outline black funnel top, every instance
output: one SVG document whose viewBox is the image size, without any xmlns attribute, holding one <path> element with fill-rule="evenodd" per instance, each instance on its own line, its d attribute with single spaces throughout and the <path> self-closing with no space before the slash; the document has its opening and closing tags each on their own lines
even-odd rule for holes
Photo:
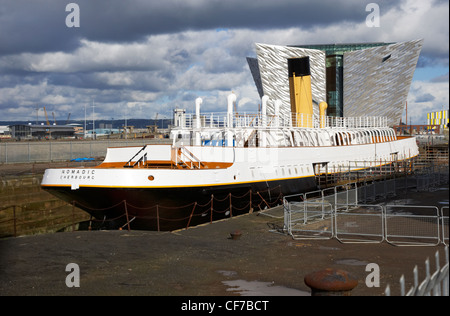
<svg viewBox="0 0 450 316">
<path fill-rule="evenodd" d="M 289 77 L 292 77 L 294 72 L 296 77 L 302 76 L 306 76 L 311 75 L 310 70 L 310 65 L 309 56 L 305 56 L 307 57 L 293 58 L 288 59 L 288 67 Z"/>
</svg>

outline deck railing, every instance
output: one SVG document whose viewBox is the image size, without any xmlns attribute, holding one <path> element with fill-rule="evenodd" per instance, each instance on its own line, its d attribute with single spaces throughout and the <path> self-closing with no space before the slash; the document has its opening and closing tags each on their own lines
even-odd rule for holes
<svg viewBox="0 0 450 316">
<path fill-rule="evenodd" d="M 307 115 L 299 113 L 294 113 L 290 116 L 286 115 L 263 115 L 255 113 L 236 113 L 232 114 L 232 125 L 228 124 L 231 120 L 226 113 L 202 113 L 198 119 L 195 114 L 184 114 L 181 121 L 179 128 L 195 128 L 199 119 L 201 128 L 222 128 L 231 127 L 236 128 L 257 127 L 257 126 L 270 128 L 287 127 L 301 127 L 318 128 L 322 127 L 333 128 L 368 128 L 387 127 L 387 117 L 335 117 L 328 116 L 326 117 L 320 117 L 316 115 Z"/>
</svg>

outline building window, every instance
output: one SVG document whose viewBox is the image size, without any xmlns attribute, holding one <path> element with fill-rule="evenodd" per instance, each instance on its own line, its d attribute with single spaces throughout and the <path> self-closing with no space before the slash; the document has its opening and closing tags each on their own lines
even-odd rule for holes
<svg viewBox="0 0 450 316">
<path fill-rule="evenodd" d="M 382 61 L 383 63 L 391 57 L 391 54 L 390 54 L 386 56 L 382 59 Z"/>
</svg>

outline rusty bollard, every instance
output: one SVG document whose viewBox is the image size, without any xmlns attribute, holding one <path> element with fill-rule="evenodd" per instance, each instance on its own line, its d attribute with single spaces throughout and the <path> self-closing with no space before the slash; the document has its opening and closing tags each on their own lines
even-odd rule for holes
<svg viewBox="0 0 450 316">
<path fill-rule="evenodd" d="M 350 296 L 351 290 L 357 286 L 358 280 L 353 276 L 347 272 L 342 270 L 328 268 L 320 271 L 313 272 L 305 276 L 304 281 L 307 286 L 311 288 L 311 296 Z"/>
<path fill-rule="evenodd" d="M 243 233 L 239 230 L 236 230 L 230 233 L 230 238 L 234 240 L 236 240 L 240 238 L 242 234 Z"/>
</svg>

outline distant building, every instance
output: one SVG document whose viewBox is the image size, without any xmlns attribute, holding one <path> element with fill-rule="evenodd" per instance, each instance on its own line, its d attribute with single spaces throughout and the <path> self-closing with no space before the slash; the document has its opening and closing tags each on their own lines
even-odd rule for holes
<svg viewBox="0 0 450 316">
<path fill-rule="evenodd" d="M 11 138 L 11 135 L 10 130 L 8 126 L 0 126 L 0 139 L 7 139 Z"/>
<path fill-rule="evenodd" d="M 358 51 L 376 47 L 386 46 L 394 43 L 350 43 L 348 44 L 330 44 L 308 45 L 294 45 L 291 47 L 319 50 L 324 52 L 326 57 L 325 65 L 326 71 L 326 101 L 328 105 L 327 113 L 329 116 L 344 117 L 344 54 L 354 51 Z M 368 53 L 364 53 L 366 59 L 372 58 L 366 55 Z M 361 78 L 356 79 L 360 80 Z"/>
<path fill-rule="evenodd" d="M 41 139 L 55 139 L 69 137 L 74 137 L 75 131 L 74 126 L 62 125 L 46 125 L 20 124 L 15 125 L 11 125 L 10 128 L 12 137 L 18 139 L 34 139 L 32 138 Z"/>
<path fill-rule="evenodd" d="M 100 123 L 99 125 L 99 129 L 107 129 L 111 130 L 112 128 L 112 123 Z"/>
<path fill-rule="evenodd" d="M 449 110 L 441 110 L 443 111 L 439 111 L 427 113 L 427 124 L 430 125 L 438 125 L 443 129 L 448 129 L 449 119 Z"/>
<path fill-rule="evenodd" d="M 186 111 L 185 109 L 174 109 L 173 122 L 173 126 L 176 127 L 180 127 L 185 120 L 184 119 L 184 118 Z"/>
<path fill-rule="evenodd" d="M 394 43 L 366 43 L 280 46 L 256 43 L 256 50 L 257 58 L 247 58 L 248 63 L 260 97 L 264 95 L 269 97 L 267 108 L 268 114 L 274 114 L 274 100 L 281 100 L 279 114 L 285 116 L 291 114 L 289 77 L 288 70 L 288 60 L 307 56 L 310 60 L 311 88 L 314 114 L 319 115 L 319 103 L 323 101 L 328 103 L 327 115 L 339 117 L 386 116 L 391 127 L 400 121 L 406 104 L 407 96 L 424 40 L 413 40 L 408 42 Z"/>
<path fill-rule="evenodd" d="M 83 137 L 84 135 L 84 129 L 82 125 L 80 124 L 75 123 L 71 123 L 66 125 L 74 128 L 74 135 L 79 137 Z"/>
</svg>

